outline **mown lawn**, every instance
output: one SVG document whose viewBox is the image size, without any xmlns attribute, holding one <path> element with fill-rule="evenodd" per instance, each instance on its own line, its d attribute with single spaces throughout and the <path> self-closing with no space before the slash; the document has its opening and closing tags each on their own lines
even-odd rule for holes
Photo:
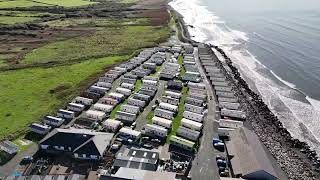
<svg viewBox="0 0 320 180">
<path fill-rule="evenodd" d="M 65 62 L 79 60 L 83 60 L 95 57 L 95 58 L 113 55 L 118 55 L 131 54 L 135 50 L 146 47 L 156 46 L 158 41 L 159 42 L 163 41 L 169 37 L 168 27 L 137 26 L 125 26 L 127 27 L 111 28 L 103 28 L 92 35 L 85 37 L 76 38 L 64 41 L 55 42 L 34 50 L 30 53 L 28 53 L 22 63 L 28 64 L 37 63 L 41 63 L 52 62 L 56 61 Z"/>
<path fill-rule="evenodd" d="M 12 0 L 14 1 L 8 0 L 0 0 L 0 7 L 3 8 L 9 8 L 24 7 L 41 6 L 48 6 L 48 5 L 40 3 L 30 0 Z"/>
<path fill-rule="evenodd" d="M 94 75 L 103 70 L 107 66 L 122 61 L 127 60 L 130 56 L 116 56 L 97 59 L 93 59 L 73 65 L 52 67 L 53 68 L 34 68 L 4 72 L 0 73 L 0 100 L 1 104 L 0 109 L 0 139 L 4 137 L 16 136 L 24 130 L 32 122 L 39 121 L 44 114 L 52 112 L 59 107 L 63 107 L 63 104 L 79 93 L 79 86 L 85 86 L 89 85 L 88 82 Z"/>
<path fill-rule="evenodd" d="M 43 6 L 56 6 L 71 7 L 84 6 L 94 4 L 97 2 L 91 2 L 88 0 L 0 0 L 0 7 L 3 8 L 9 8 L 24 7 Z"/>
</svg>

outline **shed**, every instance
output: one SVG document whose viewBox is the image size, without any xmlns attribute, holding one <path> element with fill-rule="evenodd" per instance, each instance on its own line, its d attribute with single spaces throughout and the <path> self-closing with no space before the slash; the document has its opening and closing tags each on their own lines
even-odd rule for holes
<svg viewBox="0 0 320 180">
<path fill-rule="evenodd" d="M 189 151 L 193 151 L 195 146 L 195 143 L 186 139 L 185 139 L 174 135 L 170 137 L 170 145 L 173 145 Z"/>
<path fill-rule="evenodd" d="M 106 114 L 104 112 L 95 110 L 89 110 L 87 111 L 86 112 L 86 117 L 92 119 L 101 121 L 102 120 L 105 118 L 106 118 Z"/>
<path fill-rule="evenodd" d="M 200 131 L 202 130 L 203 124 L 198 122 L 194 121 L 184 118 L 181 120 L 181 125 L 188 128 L 193 130 Z"/>
<path fill-rule="evenodd" d="M 205 117 L 201 114 L 199 114 L 188 111 L 184 111 L 183 113 L 183 117 L 187 119 L 193 120 L 194 121 L 201 122 L 203 121 L 203 117 Z"/>
<path fill-rule="evenodd" d="M 152 123 L 157 125 L 162 126 L 166 128 L 170 129 L 172 125 L 172 121 L 164 118 L 159 118 L 161 117 L 154 116 L 152 119 Z"/>
</svg>

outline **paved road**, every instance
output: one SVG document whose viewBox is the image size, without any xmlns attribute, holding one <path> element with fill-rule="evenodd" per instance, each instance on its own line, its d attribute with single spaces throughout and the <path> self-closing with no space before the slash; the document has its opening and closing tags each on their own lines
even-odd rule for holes
<svg viewBox="0 0 320 180">
<path fill-rule="evenodd" d="M 194 160 L 192 164 L 191 173 L 192 179 L 207 180 L 218 180 L 220 179 L 215 159 L 217 154 L 222 154 L 213 148 L 212 143 L 212 137 L 216 135 L 218 126 L 218 124 L 215 120 L 216 110 L 215 112 L 216 104 L 214 98 L 213 90 L 208 80 L 205 75 L 205 73 L 199 61 L 198 54 L 198 50 L 199 49 L 195 48 L 195 54 L 196 62 L 199 68 L 199 71 L 204 78 L 203 82 L 204 81 L 208 95 L 208 113 L 206 118 L 204 121 L 203 135 L 201 138 L 200 146 Z M 211 95 L 212 99 L 209 99 Z"/>
</svg>

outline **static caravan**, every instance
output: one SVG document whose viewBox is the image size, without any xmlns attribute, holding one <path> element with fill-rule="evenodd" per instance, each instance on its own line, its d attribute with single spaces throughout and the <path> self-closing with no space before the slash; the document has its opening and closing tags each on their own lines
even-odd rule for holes
<svg viewBox="0 0 320 180">
<path fill-rule="evenodd" d="M 243 119 L 243 121 L 246 117 L 245 112 L 236 110 L 222 109 L 221 110 L 221 116 L 225 116 L 233 118 Z"/>
<path fill-rule="evenodd" d="M 156 137 L 165 138 L 167 136 L 168 132 L 169 131 L 165 128 L 161 126 L 150 124 L 146 124 L 144 127 L 144 130 L 143 130 L 146 135 L 154 136 Z"/>
<path fill-rule="evenodd" d="M 141 108 L 144 108 L 146 104 L 146 102 L 144 101 L 138 100 L 140 99 L 129 98 L 128 101 L 129 106 L 130 105 L 137 106 Z"/>
<path fill-rule="evenodd" d="M 227 79 L 224 77 L 210 77 L 211 82 L 212 81 L 221 82 L 227 82 Z"/>
<path fill-rule="evenodd" d="M 111 98 L 115 99 L 121 102 L 122 101 L 126 98 L 125 97 L 123 94 L 114 92 L 112 92 L 108 94 Z"/>
<path fill-rule="evenodd" d="M 138 79 L 138 77 L 137 76 L 130 73 L 126 73 L 125 75 L 124 73 L 124 78 L 134 79 Z"/>
<path fill-rule="evenodd" d="M 204 110 L 204 107 L 201 107 L 189 104 L 185 104 L 185 111 L 188 111 L 193 112 L 198 114 L 202 114 Z"/>
<path fill-rule="evenodd" d="M 188 71 L 182 76 L 182 80 L 184 81 L 199 82 L 201 81 L 201 78 L 200 73 L 196 72 L 192 72 Z"/>
<path fill-rule="evenodd" d="M 68 110 L 76 112 L 81 112 L 85 109 L 85 105 L 76 103 L 69 103 L 67 107 Z"/>
<path fill-rule="evenodd" d="M 203 89 L 204 91 L 205 87 L 205 84 L 201 83 L 197 83 L 189 82 L 188 84 L 188 88 L 192 88 Z"/>
<path fill-rule="evenodd" d="M 114 106 L 118 105 L 120 101 L 119 100 L 108 97 L 104 98 L 102 98 L 100 99 L 100 103 Z"/>
<path fill-rule="evenodd" d="M 188 111 L 184 111 L 183 113 L 183 117 L 187 119 L 194 120 L 192 121 L 202 122 L 203 120 L 204 115 L 195 113 Z"/>
<path fill-rule="evenodd" d="M 218 68 L 213 66 L 207 66 L 206 65 L 205 70 L 208 74 L 209 72 L 214 73 L 220 73 L 221 71 L 222 70 Z"/>
<path fill-rule="evenodd" d="M 218 74 L 218 72 L 214 73 L 215 72 L 209 72 L 208 75 L 210 77 L 225 77 L 225 75 L 224 74 L 219 72 Z"/>
<path fill-rule="evenodd" d="M 118 87 L 117 89 L 116 87 L 116 92 L 122 94 L 126 96 L 130 96 L 131 94 L 131 90 L 129 89 Z"/>
<path fill-rule="evenodd" d="M 127 72 L 127 69 L 125 68 L 119 67 L 115 67 L 114 70 L 119 71 L 123 74 L 123 73 Z"/>
<path fill-rule="evenodd" d="M 61 109 L 59 109 L 57 113 L 57 116 L 61 118 L 68 119 L 73 119 L 75 117 L 75 113 L 72 111 L 65 110 Z"/>
<path fill-rule="evenodd" d="M 103 96 L 97 93 L 91 92 L 87 90 L 87 91 L 84 92 L 81 96 L 85 97 L 86 98 L 92 99 L 94 104 L 96 102 Z"/>
<path fill-rule="evenodd" d="M 125 112 L 121 111 L 119 111 L 117 112 L 116 113 L 115 117 L 118 121 L 119 120 L 131 123 L 135 121 L 137 117 L 137 115 L 135 114 Z"/>
<path fill-rule="evenodd" d="M 183 64 L 186 65 L 196 65 L 196 62 L 192 61 L 184 61 Z"/>
<path fill-rule="evenodd" d="M 178 99 L 180 99 L 182 96 L 182 94 L 180 93 L 169 91 L 165 91 L 165 95 L 168 96 Z"/>
<path fill-rule="evenodd" d="M 141 132 L 130 129 L 126 127 L 122 127 L 119 131 L 119 136 L 122 137 L 134 140 L 136 141 L 140 139 L 141 135 Z"/>
<path fill-rule="evenodd" d="M 45 116 L 44 119 L 44 123 L 51 126 L 56 127 L 58 127 L 62 125 L 65 120 L 62 118 L 55 117 L 51 116 Z"/>
<path fill-rule="evenodd" d="M 140 88 L 141 89 L 137 92 L 140 94 L 144 94 L 152 97 L 156 94 L 157 90 L 151 90 Z"/>
<path fill-rule="evenodd" d="M 108 90 L 112 88 L 112 84 L 107 82 L 99 82 L 101 81 L 97 82 L 96 86 L 97 84 L 97 86 L 107 88 Z"/>
<path fill-rule="evenodd" d="M 230 87 L 229 83 L 227 82 L 223 82 L 213 81 L 211 80 L 212 85 L 217 86 L 221 86 Z"/>
<path fill-rule="evenodd" d="M 100 82 L 111 83 L 111 85 L 114 81 L 116 79 L 112 77 L 108 77 L 102 76 L 104 77 L 100 77 L 98 81 Z"/>
<path fill-rule="evenodd" d="M 109 113 L 113 110 L 114 106 L 113 105 L 109 105 L 100 103 L 97 103 L 93 105 L 93 109 L 99 111 L 101 111 L 105 113 Z"/>
<path fill-rule="evenodd" d="M 95 110 L 89 110 L 87 111 L 86 112 L 86 116 L 87 118 L 100 121 L 104 119 L 105 117 L 106 119 L 106 114 L 104 112 Z"/>
<path fill-rule="evenodd" d="M 223 91 L 228 92 L 232 92 L 232 87 L 218 86 L 214 86 L 214 90 L 217 91 Z"/>
<path fill-rule="evenodd" d="M 189 151 L 193 151 L 195 147 L 195 143 L 186 139 L 176 136 L 174 136 L 174 135 L 170 137 L 170 145 L 173 145 Z"/>
<path fill-rule="evenodd" d="M 75 103 L 82 104 L 87 106 L 91 106 L 93 102 L 93 99 L 91 99 L 83 97 L 78 96 L 78 97 L 75 98 L 73 102 Z"/>
<path fill-rule="evenodd" d="M 153 71 L 157 70 L 156 69 L 156 66 L 158 66 L 154 63 L 148 62 L 145 62 L 143 65 L 144 68 L 149 69 Z"/>
<path fill-rule="evenodd" d="M 142 84 L 140 88 L 143 89 L 151 90 L 155 91 L 159 88 L 156 86 L 152 85 Z"/>
<path fill-rule="evenodd" d="M 109 132 L 114 132 L 118 131 L 121 126 L 122 122 L 121 124 L 121 121 L 119 121 L 112 119 L 107 119 L 107 120 L 103 122 L 103 127 Z"/>
<path fill-rule="evenodd" d="M 136 83 L 136 79 L 128 78 L 123 77 L 123 78 L 120 79 L 120 82 L 123 83 L 135 84 Z"/>
<path fill-rule="evenodd" d="M 194 88 L 189 88 L 189 94 L 197 94 L 206 95 L 207 91 L 202 89 Z"/>
<path fill-rule="evenodd" d="M 198 122 L 194 121 L 184 118 L 181 120 L 181 125 L 188 128 L 193 130 L 200 131 L 202 130 L 203 124 Z"/>
<path fill-rule="evenodd" d="M 133 96 L 134 99 L 138 99 L 144 101 L 149 102 L 151 98 L 149 95 L 142 94 L 136 93 L 134 93 Z"/>
<path fill-rule="evenodd" d="M 224 97 L 231 98 L 235 98 L 235 96 L 233 92 L 218 91 L 215 92 L 218 97 Z"/>
<path fill-rule="evenodd" d="M 173 105 L 178 106 L 179 102 L 179 99 L 173 98 L 169 96 L 162 96 L 161 101 L 161 102 L 168 103 Z"/>
<path fill-rule="evenodd" d="M 159 105 L 160 108 L 166 110 L 174 112 L 178 112 L 178 106 L 173 105 L 168 103 L 161 102 Z"/>
<path fill-rule="evenodd" d="M 158 82 L 159 78 L 158 80 L 158 77 L 149 76 L 145 76 L 143 79 L 143 80 L 147 80 L 156 81 Z"/>
<path fill-rule="evenodd" d="M 177 130 L 176 134 L 179 136 L 189 140 L 196 141 L 198 140 L 200 136 L 200 132 L 198 131 L 193 130 L 188 128 L 186 128 L 182 126 L 180 126 Z"/>
<path fill-rule="evenodd" d="M 122 68 L 126 68 L 128 72 L 129 71 L 131 70 L 136 66 L 134 64 L 130 62 L 128 62 L 120 64 L 121 69 Z"/>
<path fill-rule="evenodd" d="M 244 125 L 242 121 L 239 121 L 227 119 L 220 119 L 219 124 L 220 127 L 228 128 L 232 128 L 235 129 L 243 127 L 243 125 Z"/>
<path fill-rule="evenodd" d="M 124 88 L 132 90 L 134 89 L 134 84 L 126 83 L 121 83 L 121 87 Z"/>
<path fill-rule="evenodd" d="M 145 85 L 149 86 L 149 85 L 153 86 L 157 86 L 158 84 L 158 82 L 156 81 L 143 79 L 142 81 L 143 85 Z"/>
<path fill-rule="evenodd" d="M 163 109 L 157 108 L 156 110 L 155 108 L 154 114 L 155 116 L 160 117 L 171 120 L 172 118 L 173 120 L 174 112 L 168 111 Z"/>
<path fill-rule="evenodd" d="M 189 92 L 188 97 L 201 100 L 204 101 L 206 101 L 207 97 L 205 94 L 194 93 L 190 93 Z"/>
<path fill-rule="evenodd" d="M 222 108 L 234 110 L 238 110 L 240 108 L 240 104 L 239 103 L 235 103 L 223 102 L 219 102 L 219 107 Z"/>
<path fill-rule="evenodd" d="M 134 114 L 138 114 L 140 110 L 140 107 L 136 106 L 128 105 L 123 105 L 120 107 L 120 111 L 121 111 Z"/>
<path fill-rule="evenodd" d="M 159 118 L 161 117 L 154 116 L 152 119 L 152 123 L 166 128 L 170 129 L 172 125 L 172 121 L 164 118 Z"/>
<path fill-rule="evenodd" d="M 108 89 L 103 87 L 95 86 L 91 86 L 89 89 L 90 92 L 99 93 L 97 94 L 104 95 L 105 93 Z"/>
<path fill-rule="evenodd" d="M 204 101 L 202 100 L 189 97 L 187 97 L 185 101 L 185 103 L 190 104 L 196 106 L 202 107 L 204 103 Z"/>
<path fill-rule="evenodd" d="M 51 129 L 51 127 L 46 125 L 36 124 L 38 123 L 32 123 L 29 127 L 32 132 L 43 135 L 47 134 Z"/>
<path fill-rule="evenodd" d="M 230 133 L 236 129 L 232 128 L 220 128 L 222 127 L 218 128 L 218 135 L 221 136 L 229 136 Z"/>
<path fill-rule="evenodd" d="M 235 98 L 230 98 L 222 97 L 218 97 L 218 101 L 221 102 L 235 103 L 236 103 L 239 101 Z"/>
</svg>

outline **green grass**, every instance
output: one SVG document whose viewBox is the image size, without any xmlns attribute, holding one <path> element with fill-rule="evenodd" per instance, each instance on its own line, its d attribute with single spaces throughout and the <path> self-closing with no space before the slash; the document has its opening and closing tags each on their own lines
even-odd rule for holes
<svg viewBox="0 0 320 180">
<path fill-rule="evenodd" d="M 120 0 L 121 3 L 135 3 L 139 0 Z"/>
<path fill-rule="evenodd" d="M 19 146 L 19 152 L 23 152 L 27 149 L 35 143 L 33 142 L 29 143 L 31 144 L 26 144 L 26 145 L 21 143 L 20 140 L 22 139 L 19 138 L 13 141 L 12 142 L 17 145 Z"/>
<path fill-rule="evenodd" d="M 135 84 L 134 91 L 134 92 L 138 92 L 142 83 L 142 80 L 140 79 L 138 79 Z"/>
<path fill-rule="evenodd" d="M 179 62 L 177 63 L 181 65 L 180 74 L 180 76 L 183 76 L 184 75 L 186 71 L 184 67 L 182 66 L 183 62 L 183 56 L 180 54 L 178 57 L 177 61 Z"/>
<path fill-rule="evenodd" d="M 187 96 L 188 89 L 187 87 L 183 87 L 182 92 L 183 96 L 181 97 L 180 102 L 178 108 L 178 112 L 176 116 L 174 117 L 171 131 L 170 132 L 167 137 L 167 143 L 169 143 L 170 138 L 172 135 L 176 135 L 176 132 L 180 125 L 181 121 L 183 117 L 184 107 L 185 100 Z"/>
<path fill-rule="evenodd" d="M 6 24 L 10 25 L 18 23 L 22 23 L 31 22 L 39 19 L 44 16 L 48 17 L 49 16 L 62 16 L 58 14 L 46 13 L 33 12 L 23 11 L 0 11 L 0 24 Z M 0 2 L 1 4 L 1 0 Z"/>
<path fill-rule="evenodd" d="M 89 60 L 81 63 L 65 66 L 60 66 L 49 68 L 32 68 L 12 71 L 8 71 L 0 73 L 0 100 L 1 104 L 0 109 L 0 139 L 6 137 L 12 138 L 22 134 L 26 130 L 26 126 L 32 122 L 39 121 L 43 115 L 51 112 L 64 104 L 79 93 L 82 90 L 78 88 L 82 86 L 87 86 L 88 82 L 94 75 L 103 70 L 107 66 L 122 61 L 127 60 L 130 56 L 116 56 L 114 57 L 109 57 Z"/>
<path fill-rule="evenodd" d="M 121 106 L 127 104 L 128 100 L 128 97 L 125 101 L 117 105 L 110 114 L 110 118 L 113 119 L 115 119 L 116 112 L 120 111 Z"/>
<path fill-rule="evenodd" d="M 9 8 L 24 7 L 41 6 L 48 6 L 48 5 L 41 3 L 36 2 L 31 0 L 12 0 L 14 1 L 8 0 L 0 0 L 0 7 L 3 8 Z"/>
<path fill-rule="evenodd" d="M 147 124 L 152 124 L 152 119 L 154 115 L 154 111 L 150 111 L 147 115 L 146 118 Z"/>
<path fill-rule="evenodd" d="M 23 23 L 30 22 L 38 19 L 40 18 L 34 17 L 18 17 L 4 16 L 0 16 L 0 24 L 6 24 L 11 25 L 9 24 Z"/>
<path fill-rule="evenodd" d="M 97 2 L 93 2 L 88 0 L 32 0 L 35 2 L 51 5 L 67 7 L 71 7 L 84 6 L 94 4 L 98 3 Z"/>
<path fill-rule="evenodd" d="M 30 53 L 28 53 L 22 63 L 28 64 L 37 63 L 43 63 L 55 61 L 65 62 L 78 60 L 82 60 L 95 57 L 101 57 L 115 55 L 131 54 L 135 50 L 146 47 L 156 46 L 157 42 L 161 42 L 169 37 L 168 27 L 137 26 L 129 26 L 122 28 L 105 28 L 96 32 L 88 37 L 83 37 L 52 43 L 34 50 Z"/>
</svg>

